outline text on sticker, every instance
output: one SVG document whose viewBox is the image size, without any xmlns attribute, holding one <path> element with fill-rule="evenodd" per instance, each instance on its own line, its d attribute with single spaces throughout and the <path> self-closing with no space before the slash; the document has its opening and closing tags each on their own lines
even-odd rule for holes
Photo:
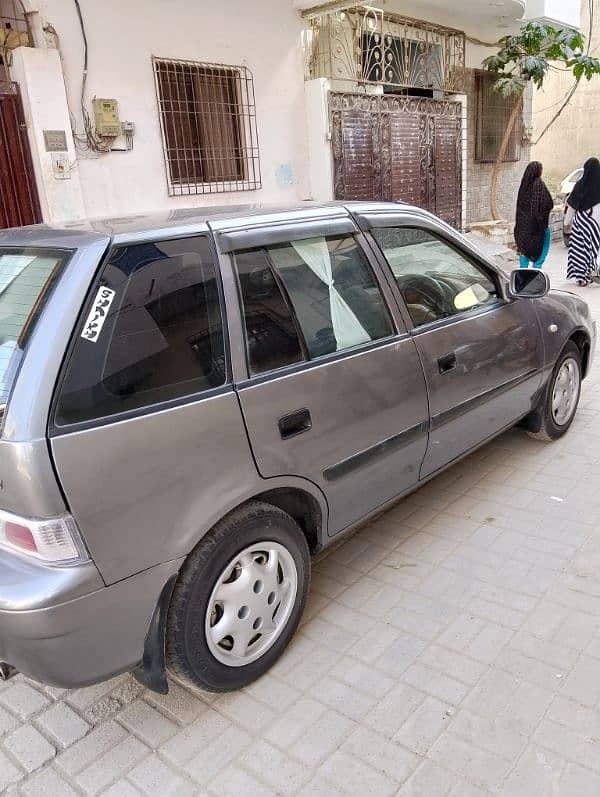
<svg viewBox="0 0 600 797">
<path fill-rule="evenodd" d="M 101 287 L 98 292 L 81 334 L 82 338 L 94 343 L 98 340 L 100 334 L 115 296 L 115 291 L 106 287 Z"/>
</svg>

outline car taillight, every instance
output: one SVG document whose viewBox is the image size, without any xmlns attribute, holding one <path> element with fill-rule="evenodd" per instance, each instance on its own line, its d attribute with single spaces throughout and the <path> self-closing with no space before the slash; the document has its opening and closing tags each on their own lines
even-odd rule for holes
<svg viewBox="0 0 600 797">
<path fill-rule="evenodd" d="M 0 548 L 18 552 L 49 564 L 73 564 L 87 560 L 88 556 L 75 521 L 69 514 L 54 518 L 39 520 L 22 518 L 0 510 Z"/>
</svg>

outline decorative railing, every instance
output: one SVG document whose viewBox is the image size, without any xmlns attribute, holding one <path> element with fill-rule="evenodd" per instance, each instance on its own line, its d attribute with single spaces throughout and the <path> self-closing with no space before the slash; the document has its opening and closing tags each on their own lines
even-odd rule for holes
<svg viewBox="0 0 600 797">
<path fill-rule="evenodd" d="M 364 5 L 345 7 L 342 3 L 335 8 L 317 8 L 306 11 L 303 16 L 307 24 L 304 39 L 308 79 L 321 77 L 364 84 L 382 85 L 402 89 L 418 89 L 446 93 L 460 93 L 464 87 L 465 36 L 463 32 L 400 16 Z"/>
</svg>

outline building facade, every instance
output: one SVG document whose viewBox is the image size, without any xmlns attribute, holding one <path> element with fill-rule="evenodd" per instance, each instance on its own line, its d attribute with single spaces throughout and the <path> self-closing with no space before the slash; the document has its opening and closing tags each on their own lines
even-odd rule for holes
<svg viewBox="0 0 600 797">
<path fill-rule="evenodd" d="M 0 227 L 36 220 L 61 223 L 88 217 L 116 217 L 157 209 L 183 213 L 186 206 L 273 203 L 355 198 L 403 200 L 427 207 L 459 228 L 487 219 L 489 177 L 507 116 L 506 103 L 491 91 L 491 81 L 480 71 L 483 58 L 494 52 L 492 44 L 526 18 L 560 16 L 559 22 L 578 24 L 576 3 L 506 1 L 497 5 L 465 0 L 454 7 L 441 0 L 392 0 L 372 6 L 336 1 L 317 6 L 305 0 L 226 0 L 222 3 L 191 3 L 187 0 L 105 0 L 0 0 L 0 54 L 4 71 L 0 101 L 0 196 L 3 202 Z M 516 186 L 529 155 L 530 99 L 525 100 L 523 124 L 517 125 L 501 178 L 500 203 L 508 218 L 512 216 Z"/>
<path fill-rule="evenodd" d="M 555 186 L 573 171 L 581 167 L 587 158 L 600 155 L 600 146 L 598 142 L 597 113 L 600 106 L 600 78 L 596 77 L 589 82 L 582 81 L 569 103 L 561 115 L 534 148 L 535 158 L 544 162 L 546 174 Z M 545 80 L 543 91 L 536 92 L 533 109 L 534 131 L 534 141 L 538 138 L 564 100 L 574 83 L 573 76 L 566 72 L 554 71 Z M 595 14 L 591 21 L 589 12 L 590 8 L 588 0 L 581 2 L 581 29 L 590 43 L 590 54 L 596 57 L 600 56 L 600 13 Z"/>
</svg>

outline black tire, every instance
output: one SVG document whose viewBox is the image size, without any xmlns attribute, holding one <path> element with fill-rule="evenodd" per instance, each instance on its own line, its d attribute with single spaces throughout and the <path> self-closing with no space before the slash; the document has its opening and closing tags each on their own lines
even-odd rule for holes
<svg viewBox="0 0 600 797">
<path fill-rule="evenodd" d="M 563 436 L 571 426 L 577 410 L 581 389 L 582 375 L 581 352 L 574 342 L 569 341 L 565 346 L 555 365 L 539 409 L 540 425 L 537 431 L 528 431 L 529 435 L 535 439 L 546 441 L 554 441 Z M 554 389 L 558 376 L 566 360 L 572 361 L 576 367 L 577 379 L 577 396 L 571 412 L 566 421 L 561 424 L 556 423 L 552 410 L 552 405 Z"/>
<path fill-rule="evenodd" d="M 305 536 L 295 521 L 284 511 L 262 502 L 253 501 L 233 512 L 217 525 L 197 546 L 187 559 L 180 573 L 173 592 L 168 615 L 166 638 L 167 666 L 180 678 L 189 684 L 211 692 L 225 692 L 240 689 L 263 675 L 281 655 L 293 636 L 303 613 L 310 582 L 310 554 Z M 283 545 L 293 559 L 297 576 L 297 590 L 290 615 L 275 641 L 258 659 L 242 666 L 229 666 L 216 658 L 207 641 L 205 625 L 209 602 L 214 589 L 220 577 L 234 558 L 248 547 L 265 540 Z"/>
</svg>

